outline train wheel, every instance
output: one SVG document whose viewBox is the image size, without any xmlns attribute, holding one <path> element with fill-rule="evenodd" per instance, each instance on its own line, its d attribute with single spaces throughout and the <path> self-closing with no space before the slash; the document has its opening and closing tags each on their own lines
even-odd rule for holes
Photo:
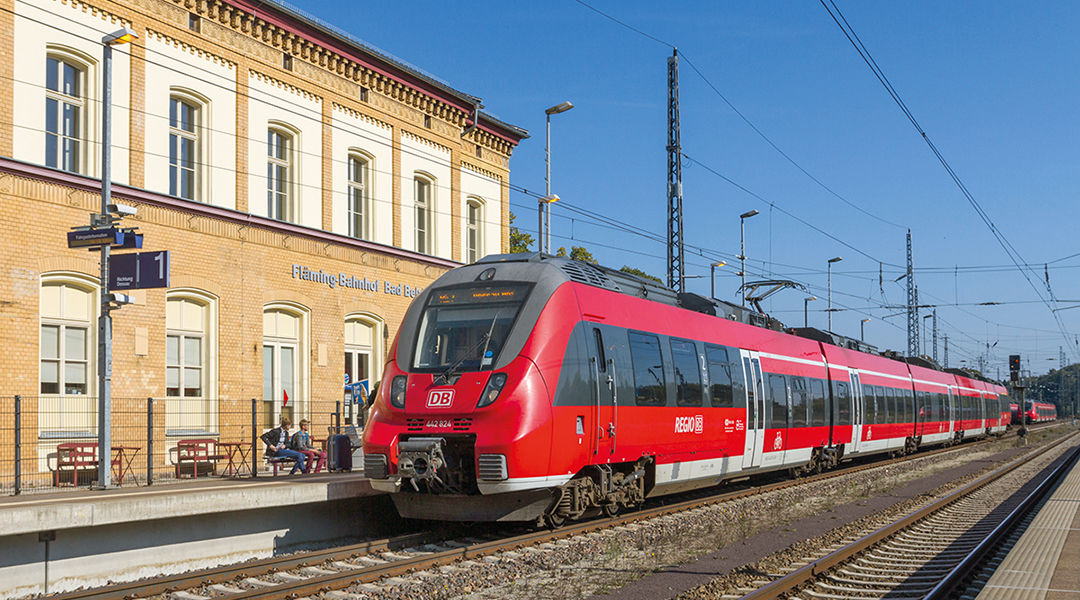
<svg viewBox="0 0 1080 600">
<path fill-rule="evenodd" d="M 563 526 L 566 522 L 566 518 L 556 514 L 553 513 L 545 515 L 545 519 L 547 526 L 553 529 L 556 529 Z"/>
<path fill-rule="evenodd" d="M 603 505 L 603 512 L 607 517 L 612 518 L 617 516 L 620 512 L 620 505 L 616 503 L 612 503 Z"/>
</svg>

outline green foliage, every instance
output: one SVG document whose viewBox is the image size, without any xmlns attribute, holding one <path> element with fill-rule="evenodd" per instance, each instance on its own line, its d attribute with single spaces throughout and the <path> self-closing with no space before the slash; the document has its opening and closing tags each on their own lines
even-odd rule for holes
<svg viewBox="0 0 1080 600">
<path fill-rule="evenodd" d="M 519 253 L 531 251 L 529 247 L 533 244 L 534 240 L 532 236 L 521 231 L 518 227 L 514 226 L 515 215 L 510 211 L 509 221 L 510 225 L 509 236 L 509 253 Z"/>
<path fill-rule="evenodd" d="M 578 246 L 573 246 L 568 254 L 565 247 L 561 247 L 557 250 L 556 255 L 558 257 L 568 257 L 572 259 L 594 264 L 598 264 L 598 261 L 584 247 Z"/>
<path fill-rule="evenodd" d="M 659 278 L 651 275 L 639 269 L 634 268 L 624 265 L 620 270 L 620 271 L 648 279 L 652 280 L 663 285 L 663 281 Z"/>
</svg>

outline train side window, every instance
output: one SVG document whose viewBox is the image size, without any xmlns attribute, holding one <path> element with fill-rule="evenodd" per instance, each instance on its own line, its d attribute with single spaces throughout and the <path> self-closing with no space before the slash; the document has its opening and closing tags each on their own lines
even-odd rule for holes
<svg viewBox="0 0 1080 600">
<path fill-rule="evenodd" d="M 849 426 L 852 422 L 851 415 L 849 383 L 839 381 L 835 383 L 835 394 L 837 398 L 837 425 L 842 426 Z"/>
<path fill-rule="evenodd" d="M 913 422 L 915 414 L 914 409 L 914 394 L 912 390 L 904 389 L 904 396 L 905 409 L 904 414 L 904 422 L 907 423 Z"/>
<path fill-rule="evenodd" d="M 863 407 L 862 414 L 863 423 L 868 425 L 876 423 L 876 401 L 873 386 L 869 385 L 863 385 L 862 406 Z"/>
<path fill-rule="evenodd" d="M 789 406 L 785 378 L 783 375 L 773 374 L 769 374 L 769 387 L 771 399 L 771 423 L 770 428 L 775 429 L 783 429 L 788 427 L 788 418 Z"/>
<path fill-rule="evenodd" d="M 677 407 L 702 406 L 702 387 L 701 376 L 696 347 L 693 342 L 671 338 L 670 343 L 675 370 L 676 398 Z"/>
<path fill-rule="evenodd" d="M 655 336 L 632 332 L 628 332 L 628 336 L 634 373 L 636 394 L 636 401 L 639 406 L 666 406 L 666 387 L 662 355 L 659 339 Z"/>
<path fill-rule="evenodd" d="M 791 399 L 792 427 L 806 427 L 808 423 L 808 411 L 810 407 L 808 400 L 807 386 L 805 378 L 801 377 L 791 377 Z"/>
<path fill-rule="evenodd" d="M 596 348 L 596 355 L 598 359 L 598 368 L 599 372 L 606 372 L 607 366 L 604 343 L 603 342 L 602 334 L 599 328 L 593 328 L 594 336 L 594 341 Z"/>
<path fill-rule="evenodd" d="M 897 400 L 894 388 L 888 387 L 884 387 L 884 394 L 886 398 L 887 423 L 897 423 L 898 410 L 897 409 Z"/>
<path fill-rule="evenodd" d="M 820 427 L 826 425 L 826 406 L 824 382 L 820 379 L 810 379 L 810 389 L 812 413 L 812 418 L 811 425 L 815 427 Z"/>
<path fill-rule="evenodd" d="M 711 404 L 714 407 L 733 408 L 735 405 L 732 373 L 733 369 L 728 357 L 728 350 L 724 347 L 714 346 L 706 343 L 705 349 L 707 358 L 710 382 Z"/>
</svg>

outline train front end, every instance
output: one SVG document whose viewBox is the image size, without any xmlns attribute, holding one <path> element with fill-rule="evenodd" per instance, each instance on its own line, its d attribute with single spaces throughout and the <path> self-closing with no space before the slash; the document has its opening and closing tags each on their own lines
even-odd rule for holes
<svg viewBox="0 0 1080 600">
<path fill-rule="evenodd" d="M 548 472 L 551 449 L 551 393 L 536 363 L 548 341 L 555 343 L 563 327 L 538 331 L 537 324 L 558 286 L 565 280 L 538 261 L 502 261 L 495 256 L 446 273 L 416 298 L 408 310 L 387 361 L 382 383 L 363 437 L 365 473 L 375 489 L 391 493 L 399 513 L 406 518 L 458 521 L 526 521 L 538 518 L 553 503 L 553 488 L 563 482 Z M 576 302 L 563 308 L 576 308 Z"/>
</svg>

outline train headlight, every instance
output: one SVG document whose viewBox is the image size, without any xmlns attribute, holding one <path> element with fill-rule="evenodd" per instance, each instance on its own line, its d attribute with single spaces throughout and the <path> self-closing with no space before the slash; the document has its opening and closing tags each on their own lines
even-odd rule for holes
<svg viewBox="0 0 1080 600">
<path fill-rule="evenodd" d="M 495 373 L 490 377 L 477 405 L 477 408 L 487 407 L 496 401 L 508 379 L 507 373 Z"/>
<path fill-rule="evenodd" d="M 390 401 L 393 406 L 400 409 L 405 409 L 405 403 L 407 376 L 400 375 L 394 377 L 392 381 L 390 393 Z"/>
</svg>

